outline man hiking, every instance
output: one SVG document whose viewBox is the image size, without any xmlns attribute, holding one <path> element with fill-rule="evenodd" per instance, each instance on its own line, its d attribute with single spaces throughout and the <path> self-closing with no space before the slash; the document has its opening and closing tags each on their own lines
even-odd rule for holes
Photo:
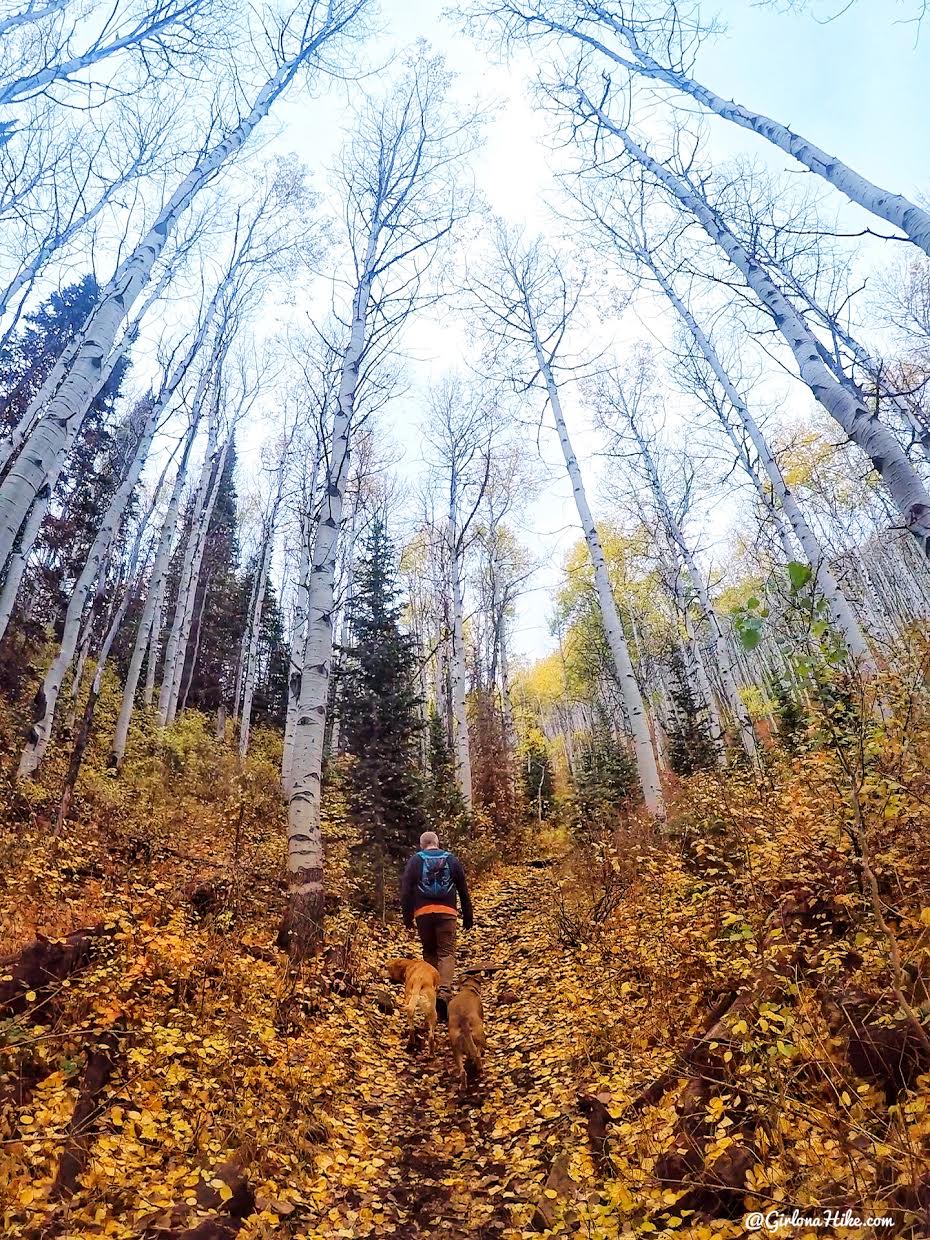
<svg viewBox="0 0 930 1240">
<path fill-rule="evenodd" d="M 461 902 L 464 930 L 469 931 L 473 924 L 473 910 L 463 867 L 455 855 L 440 848 L 437 833 L 428 830 L 420 836 L 420 850 L 411 857 L 406 866 L 401 883 L 401 901 L 404 923 L 411 930 L 415 923 L 422 946 L 423 958 L 437 969 L 440 975 L 440 985 L 437 998 L 437 1011 L 441 1021 L 446 1019 L 447 1002 L 450 996 L 455 972 L 455 952 L 457 921 L 457 892 Z"/>
</svg>

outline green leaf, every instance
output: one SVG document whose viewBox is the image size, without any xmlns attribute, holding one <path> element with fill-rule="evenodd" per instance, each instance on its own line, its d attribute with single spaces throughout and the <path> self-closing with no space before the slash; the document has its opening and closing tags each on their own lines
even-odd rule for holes
<svg viewBox="0 0 930 1240">
<path fill-rule="evenodd" d="M 747 651 L 751 651 L 757 648 L 761 641 L 762 635 L 761 630 L 754 626 L 741 626 L 738 631 L 738 634 L 742 645 Z"/>
<path fill-rule="evenodd" d="M 791 587 L 793 592 L 798 593 L 806 586 L 811 579 L 812 575 L 812 570 L 810 566 L 798 561 L 790 561 L 787 566 Z"/>
</svg>

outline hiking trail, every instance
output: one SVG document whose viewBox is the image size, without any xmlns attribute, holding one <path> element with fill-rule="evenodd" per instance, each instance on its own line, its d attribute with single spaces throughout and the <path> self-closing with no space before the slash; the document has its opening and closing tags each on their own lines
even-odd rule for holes
<svg viewBox="0 0 930 1240">
<path fill-rule="evenodd" d="M 552 871 L 515 866 L 478 886 L 475 896 L 476 927 L 467 934 L 459 927 L 457 979 L 471 963 L 497 964 L 501 970 L 485 977 L 482 986 L 488 1047 L 483 1078 L 463 1092 L 455 1080 L 444 1026 L 439 1025 L 435 1057 L 407 1051 L 404 1012 L 381 1013 L 367 992 L 340 1003 L 328 1020 L 348 1024 L 356 1035 L 353 1078 L 343 1082 L 338 1126 L 316 1160 L 321 1173 L 311 1196 L 320 1218 L 312 1237 L 443 1237 L 482 1240 L 525 1234 L 540 1199 L 547 1201 L 544 1186 L 553 1159 L 564 1150 L 570 1130 L 579 1124 L 576 1075 L 590 1031 L 591 996 L 578 981 L 570 953 L 542 940 L 547 909 L 552 899 Z M 420 954 L 415 938 L 385 927 L 382 957 Z M 593 1169 L 581 1135 L 570 1168 L 582 1180 Z M 357 1181 L 373 1172 L 377 1174 L 363 1187 Z"/>
</svg>

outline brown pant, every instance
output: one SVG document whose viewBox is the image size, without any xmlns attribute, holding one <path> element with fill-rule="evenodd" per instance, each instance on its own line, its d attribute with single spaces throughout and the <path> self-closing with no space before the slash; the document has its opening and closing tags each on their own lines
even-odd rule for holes
<svg viewBox="0 0 930 1240">
<path fill-rule="evenodd" d="M 440 975 L 440 994 L 447 995 L 451 992 L 455 971 L 455 953 L 457 918 L 455 914 L 426 913 L 416 918 L 416 924 L 422 947 L 424 961 L 436 967 Z"/>
</svg>

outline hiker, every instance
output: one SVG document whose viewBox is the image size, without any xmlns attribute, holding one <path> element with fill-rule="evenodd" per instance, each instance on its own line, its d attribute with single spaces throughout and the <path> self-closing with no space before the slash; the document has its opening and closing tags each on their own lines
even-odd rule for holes
<svg viewBox="0 0 930 1240">
<path fill-rule="evenodd" d="M 473 924 L 473 910 L 463 867 L 455 855 L 440 848 L 437 833 L 428 830 L 420 836 L 420 850 L 410 858 L 404 871 L 401 884 L 401 901 L 404 923 L 411 930 L 415 923 L 422 946 L 423 958 L 441 974 L 436 1006 L 441 1020 L 445 1020 L 447 1002 L 450 996 L 455 972 L 455 952 L 457 921 L 457 892 L 460 897 L 464 930 L 469 931 Z"/>
</svg>

